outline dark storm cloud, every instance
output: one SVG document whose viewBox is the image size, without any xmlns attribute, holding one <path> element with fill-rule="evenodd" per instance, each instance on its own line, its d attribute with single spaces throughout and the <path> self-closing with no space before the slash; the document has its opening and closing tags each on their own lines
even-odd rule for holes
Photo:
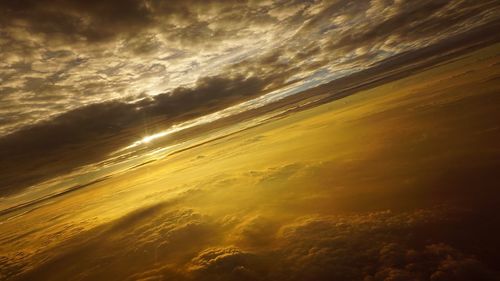
<svg viewBox="0 0 500 281">
<path fill-rule="evenodd" d="M 5 1 L 0 4 L 2 18 L 1 23 L 6 26 L 11 24 L 24 27 L 30 32 L 54 38 L 60 38 L 64 40 L 76 40 L 97 41 L 111 38 L 122 33 L 133 33 L 148 26 L 152 23 L 151 14 L 145 5 L 140 1 L 48 1 L 22 0 L 20 1 Z"/>
<path fill-rule="evenodd" d="M 216 15 L 221 17 L 221 23 L 233 23 L 241 20 L 242 15 L 238 16 L 238 12 L 249 12 L 252 8 L 243 1 L 199 1 L 195 0 L 181 1 L 137 1 L 133 0 L 119 1 L 66 1 L 62 0 L 50 1 L 20 0 L 22 1 L 5 1 L 0 4 L 2 18 L 0 22 L 3 26 L 21 28 L 32 34 L 59 40 L 63 43 L 71 44 L 85 42 L 85 43 L 100 42 L 114 39 L 118 37 L 133 37 L 146 30 L 159 29 L 165 31 L 169 38 L 189 44 L 195 44 L 199 40 L 206 40 L 215 35 L 223 35 L 225 29 L 211 29 L 206 22 L 201 19 L 204 15 L 210 18 Z M 257 18 L 261 19 L 264 15 L 258 15 Z M 243 15 L 244 21 L 248 16 Z"/>
<path fill-rule="evenodd" d="M 238 101 L 241 101 L 260 93 L 269 82 L 256 77 L 252 77 L 246 78 L 242 76 L 238 76 L 233 78 L 219 77 L 211 77 L 200 79 L 197 83 L 195 89 L 185 88 L 178 88 L 169 93 L 156 96 L 150 100 L 139 102 L 138 105 L 145 108 L 145 110 L 154 114 L 159 114 L 166 115 L 173 118 L 186 114 L 192 114 L 192 110 L 198 110 L 202 113 L 207 113 L 217 109 L 223 108 Z"/>
<path fill-rule="evenodd" d="M 18 192 L 17 188 L 24 187 L 37 181 L 70 171 L 78 166 L 102 159 L 101 157 L 141 137 L 145 129 L 144 124 L 153 121 L 163 121 L 163 126 L 197 117 L 231 105 L 240 100 L 247 99 L 260 93 L 268 82 L 255 77 L 246 78 L 239 76 L 231 79 L 220 77 L 205 78 L 198 81 L 194 88 L 179 88 L 174 91 L 158 95 L 153 98 L 143 100 L 137 103 L 109 102 L 95 104 L 76 109 L 50 120 L 31 126 L 0 139 L 1 194 L 6 194 Z"/>
<path fill-rule="evenodd" d="M 193 0 L 177 1 L 46 1 L 22 0 L 0 2 L 0 132 L 4 135 L 0 140 L 3 193 L 14 183 L 18 186 L 34 183 L 41 178 L 49 178 L 55 170 L 59 174 L 101 158 L 107 153 L 142 136 L 145 123 L 148 132 L 220 109 L 321 73 L 328 78 L 369 67 L 384 59 L 446 41 L 453 36 L 481 26 L 491 25 L 497 19 L 498 1 L 441 0 L 437 1 L 374 0 L 370 1 L 202 1 Z M 161 121 L 163 126 L 148 125 L 153 121 Z"/>
<path fill-rule="evenodd" d="M 394 47 L 398 48 L 398 44 L 412 43 L 417 45 L 425 44 L 422 40 L 434 40 L 437 38 L 436 34 L 446 32 L 450 32 L 449 28 L 459 23 L 467 20 L 472 16 L 488 9 L 499 9 L 494 1 L 484 1 L 478 4 L 473 5 L 471 1 L 398 1 L 392 5 L 387 5 L 390 1 L 372 1 L 372 4 L 367 13 L 376 19 L 380 17 L 380 21 L 375 21 L 374 24 L 362 26 L 354 32 L 348 30 L 340 35 L 340 39 L 328 46 L 329 50 L 341 50 L 348 51 L 367 46 L 374 45 L 376 46 L 391 43 L 391 40 L 395 40 Z"/>
</svg>

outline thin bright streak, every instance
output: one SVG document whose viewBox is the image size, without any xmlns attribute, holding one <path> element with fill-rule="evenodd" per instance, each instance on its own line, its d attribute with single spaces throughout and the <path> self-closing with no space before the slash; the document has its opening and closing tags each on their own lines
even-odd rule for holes
<svg viewBox="0 0 500 281">
<path fill-rule="evenodd" d="M 200 125 L 207 124 L 217 120 L 237 114 L 242 112 L 261 107 L 265 105 L 282 99 L 298 92 L 304 90 L 304 83 L 299 83 L 299 85 L 295 84 L 283 89 L 280 89 L 254 99 L 247 101 L 241 103 L 213 113 L 178 124 L 174 125 L 166 130 L 151 135 L 145 136 L 145 137 L 118 151 L 123 151 L 142 145 L 147 144 L 157 139 L 170 135 L 174 133 Z M 315 81 L 314 85 L 308 85 L 307 89 L 322 83 L 319 81 Z"/>
</svg>

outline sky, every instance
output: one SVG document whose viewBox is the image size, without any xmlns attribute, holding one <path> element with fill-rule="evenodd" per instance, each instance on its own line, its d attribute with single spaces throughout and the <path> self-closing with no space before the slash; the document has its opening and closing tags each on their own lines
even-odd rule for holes
<svg viewBox="0 0 500 281">
<path fill-rule="evenodd" d="M 500 217 L 496 215 L 500 204 L 498 185 L 498 168 L 500 164 L 500 100 L 498 78 L 500 74 L 500 43 L 457 57 L 408 77 L 380 85 L 337 100 L 277 118 L 255 127 L 182 150 L 164 151 L 156 158 L 86 185 L 79 186 L 31 205 L 0 213 L 0 280 L 82 280 L 274 281 L 334 280 L 393 281 L 497 281 L 500 275 L 499 252 Z"/>
<path fill-rule="evenodd" d="M 361 1 L 148 1 L 22 1 L 0 2 L 0 145 L 1 167 L 5 170 L 12 166 L 25 171 L 54 162 L 51 156 L 73 153 L 72 159 L 56 156 L 62 166 L 75 167 L 101 160 L 105 155 L 183 122 L 206 116 L 204 124 L 220 117 L 216 112 L 240 104 L 235 113 L 262 105 L 272 99 L 261 98 L 266 93 L 280 97 L 369 68 L 386 59 L 442 42 L 469 31 L 496 24 L 497 1 L 440 0 L 436 1 L 387 1 L 383 0 Z M 8 173 L 3 179 L 1 194 L 16 192 L 18 188 L 39 182 L 44 176 Z M 63 173 L 60 166 L 46 171 L 41 174 Z"/>
<path fill-rule="evenodd" d="M 500 279 L 500 233 L 498 168 L 500 164 L 500 36 L 500 4 L 499 0 L 317 0 L 305 1 L 271 0 L 85 0 L 0 0 L 0 280 L 94 280 L 265 281 L 343 280 L 384 281 L 415 280 L 448 281 L 492 281 Z"/>
</svg>

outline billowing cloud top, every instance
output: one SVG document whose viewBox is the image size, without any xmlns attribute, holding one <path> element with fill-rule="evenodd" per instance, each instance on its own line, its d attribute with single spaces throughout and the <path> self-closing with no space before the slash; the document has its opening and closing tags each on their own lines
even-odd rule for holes
<svg viewBox="0 0 500 281">
<path fill-rule="evenodd" d="M 120 145 L 137 137 L 139 128 L 156 120 L 168 125 L 198 117 L 291 85 L 304 89 L 366 68 L 393 56 L 442 42 L 454 36 L 497 23 L 498 1 L 448 0 L 409 1 L 405 0 L 261 1 L 209 1 L 203 0 L 161 1 L 157 0 L 63 1 L 18 0 L 0 2 L 0 149 L 1 167 L 9 176 L 1 180 L 4 187 L 18 181 L 18 175 L 9 169 L 15 160 L 17 170 L 31 168 L 22 164 L 27 161 L 36 166 L 31 160 L 44 153 L 60 160 L 54 152 L 64 153 L 67 147 L 82 149 L 82 142 L 87 147 L 100 147 L 77 157 L 77 164 L 87 163 L 95 156 L 116 149 L 117 145 L 105 145 L 102 140 L 124 132 L 130 133 L 128 139 L 121 139 Z"/>
</svg>

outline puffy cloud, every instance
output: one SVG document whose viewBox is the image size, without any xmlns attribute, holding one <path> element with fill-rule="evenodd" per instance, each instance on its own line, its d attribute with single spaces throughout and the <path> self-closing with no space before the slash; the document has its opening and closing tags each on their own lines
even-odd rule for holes
<svg viewBox="0 0 500 281">
<path fill-rule="evenodd" d="M 234 228 L 231 234 L 229 239 L 233 240 L 235 244 L 237 244 L 249 249 L 255 249 L 261 248 L 266 246 L 270 246 L 274 243 L 275 236 L 278 230 L 278 224 L 275 219 L 274 219 L 260 215 L 249 217 L 249 218 L 237 224 Z"/>
<path fill-rule="evenodd" d="M 381 266 L 377 269 L 376 273 L 365 278 L 365 280 L 467 280 L 495 280 L 499 274 L 492 271 L 474 257 L 466 255 L 451 246 L 441 243 L 437 244 L 430 244 L 419 250 L 409 249 L 396 244 L 387 244 L 380 250 L 379 259 Z"/>
<path fill-rule="evenodd" d="M 210 219 L 189 209 L 172 209 L 176 202 L 172 201 L 154 205 L 134 211 L 119 219 L 87 231 L 83 231 L 72 237 L 60 237 L 63 242 L 41 255 L 31 255 L 31 266 L 17 262 L 18 270 L 2 266 L 1 270 L 3 274 L 17 275 L 24 270 L 20 276 L 20 280 L 30 280 L 34 278 L 55 278 L 62 280 L 69 278 L 79 278 L 83 280 L 94 280 L 98 278 L 124 279 L 135 274 L 139 274 L 158 266 L 162 267 L 159 262 L 179 258 L 188 253 L 194 254 L 217 237 L 216 229 Z M 173 268 L 157 269 L 157 271 L 177 272 Z M 53 273 L 56 268 L 64 269 L 54 277 Z M 7 261 L 12 261 L 11 257 L 3 259 Z M 106 267 L 98 266 L 106 263 Z"/>
<path fill-rule="evenodd" d="M 189 268 L 190 273 L 193 275 L 193 279 L 198 280 L 200 279 L 209 280 L 266 280 L 264 276 L 263 268 L 265 268 L 264 260 L 257 256 L 247 252 L 245 252 L 233 247 L 227 248 L 210 248 L 203 251 L 197 256 L 192 259 Z"/>
<path fill-rule="evenodd" d="M 327 280 L 467 280 L 474 276 L 480 280 L 494 280 L 499 277 L 499 273 L 491 270 L 473 256 L 465 254 L 449 245 L 441 243 L 422 245 L 412 232 L 422 227 L 426 228 L 440 221 L 446 221 L 438 209 L 434 211 L 420 211 L 399 215 L 381 212 L 358 216 L 346 217 L 316 217 L 306 218 L 294 225 L 284 227 L 282 237 L 286 241 L 281 253 L 286 265 L 283 275 L 284 280 L 305 280 L 310 279 Z"/>
<path fill-rule="evenodd" d="M 17 277 L 21 280 L 28 280 L 33 276 L 63 280 L 70 276 L 88 280 L 103 278 L 110 280 L 163 280 L 296 280 L 471 280 L 497 280 L 499 273 L 491 269 L 481 259 L 453 244 L 454 236 L 440 237 L 435 235 L 436 229 L 446 229 L 455 224 L 463 225 L 454 218 L 465 219 L 468 211 L 448 208 L 444 206 L 400 213 L 387 211 L 332 215 L 309 215 L 284 221 L 254 215 L 234 216 L 230 219 L 213 217 L 182 207 L 192 195 L 186 192 L 181 198 L 135 211 L 117 220 L 80 233 L 71 239 L 34 256 L 4 256 L 0 261 L 2 276 Z M 268 243 L 249 243 L 250 240 L 231 239 L 242 236 L 263 238 Z M 271 230 L 267 235 L 258 228 Z M 31 265 L 31 269 L 22 263 L 28 261 Z"/>
</svg>

